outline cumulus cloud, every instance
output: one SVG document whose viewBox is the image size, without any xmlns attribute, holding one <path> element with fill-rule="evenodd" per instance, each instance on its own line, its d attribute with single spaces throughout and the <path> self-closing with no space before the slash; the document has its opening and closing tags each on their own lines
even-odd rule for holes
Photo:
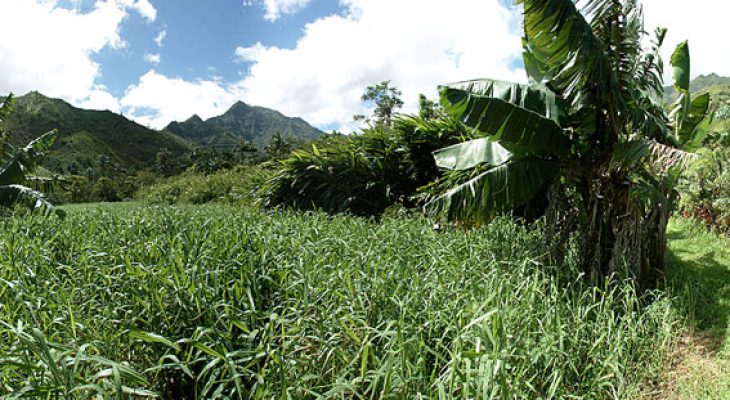
<svg viewBox="0 0 730 400">
<path fill-rule="evenodd" d="M 161 61 L 161 55 L 158 53 L 146 53 L 143 58 L 147 62 L 154 65 L 158 65 Z"/>
<path fill-rule="evenodd" d="M 437 84 L 466 79 L 486 77 L 513 80 L 524 80 L 519 64 L 520 46 L 519 12 L 507 8 L 498 0 L 452 0 L 446 8 L 442 0 L 342 0 L 347 9 L 345 16 L 334 15 L 309 23 L 294 49 L 267 47 L 260 43 L 247 47 L 239 47 L 235 53 L 240 62 L 250 63 L 248 76 L 236 85 L 236 92 L 252 103 L 278 109 L 286 114 L 300 116 L 318 126 L 350 126 L 353 114 L 367 113 L 359 99 L 366 86 L 388 79 L 403 92 L 408 111 L 415 110 L 419 92 L 435 98 Z"/>
<path fill-rule="evenodd" d="M 236 97 L 229 91 L 222 87 L 218 81 L 210 80 L 187 81 L 180 78 L 170 78 L 152 70 L 142 76 L 137 84 L 130 86 L 125 95 L 121 100 L 121 105 L 130 116 L 138 122 L 158 129 L 162 128 L 174 120 L 184 120 L 195 114 L 205 119 L 222 114 L 236 101 Z"/>
<path fill-rule="evenodd" d="M 310 3 L 310 0 L 263 0 L 263 4 L 266 11 L 264 18 L 269 21 L 273 22 L 279 19 L 282 15 L 295 13 L 305 7 Z"/>
<path fill-rule="evenodd" d="M 157 11 L 153 5 L 147 0 L 136 0 L 133 5 L 133 8 L 142 16 L 150 22 L 152 22 L 156 19 Z"/>
<path fill-rule="evenodd" d="M 101 73 L 101 66 L 91 57 L 106 47 L 116 49 L 126 46 L 119 33 L 121 23 L 126 16 L 129 5 L 119 1 L 109 0 L 96 2 L 92 10 L 84 14 L 58 7 L 56 1 L 24 0 L 2 0 L 0 4 L 0 26 L 8 33 L 0 36 L 0 93 L 14 92 L 20 95 L 34 89 L 48 95 L 63 98 L 77 105 L 84 105 L 95 108 L 105 108 L 113 105 L 108 92 L 96 82 Z"/>
<path fill-rule="evenodd" d="M 163 42 L 167 35 L 167 31 L 166 29 L 162 29 L 155 38 L 154 40 L 159 48 L 163 46 Z"/>
</svg>

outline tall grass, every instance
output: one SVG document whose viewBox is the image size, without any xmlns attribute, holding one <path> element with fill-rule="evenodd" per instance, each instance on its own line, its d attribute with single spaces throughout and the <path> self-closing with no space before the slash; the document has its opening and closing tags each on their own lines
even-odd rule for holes
<svg viewBox="0 0 730 400">
<path fill-rule="evenodd" d="M 139 396 L 161 395 L 166 398 L 329 399 L 635 398 L 658 373 L 666 349 L 674 333 L 676 320 L 668 300 L 654 293 L 639 297 L 628 283 L 585 288 L 569 265 L 553 268 L 540 264 L 540 232 L 502 219 L 479 231 L 434 233 L 426 220 L 389 218 L 377 223 L 355 218 L 281 212 L 267 214 L 218 205 L 201 207 L 118 208 L 70 209 L 67 219 L 50 224 L 38 218 L 4 220 L 0 256 L 0 392 L 4 396 L 124 397 L 136 390 Z"/>
</svg>

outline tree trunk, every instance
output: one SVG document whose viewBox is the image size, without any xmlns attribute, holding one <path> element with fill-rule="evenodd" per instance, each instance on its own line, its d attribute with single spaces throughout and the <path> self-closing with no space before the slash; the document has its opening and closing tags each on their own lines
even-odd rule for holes
<svg viewBox="0 0 730 400">
<path fill-rule="evenodd" d="M 569 233 L 577 231 L 580 236 L 579 261 L 581 270 L 587 278 L 599 281 L 612 275 L 633 277 L 640 287 L 652 287 L 663 275 L 666 244 L 666 228 L 670 214 L 671 192 L 658 187 L 662 194 L 657 204 L 631 195 L 631 179 L 627 174 L 603 173 L 607 168 L 598 170 L 576 186 L 580 198 L 572 201 L 574 210 L 578 209 L 577 215 L 572 218 L 569 211 L 571 202 L 564 193 L 551 188 L 547 216 L 546 243 L 549 243 L 554 262 L 562 262 Z"/>
</svg>

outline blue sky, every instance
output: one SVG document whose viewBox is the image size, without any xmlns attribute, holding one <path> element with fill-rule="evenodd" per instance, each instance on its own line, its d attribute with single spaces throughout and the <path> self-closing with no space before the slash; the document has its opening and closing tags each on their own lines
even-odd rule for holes
<svg viewBox="0 0 730 400">
<path fill-rule="evenodd" d="M 388 79 L 403 91 L 406 112 L 415 110 L 419 93 L 435 97 L 437 84 L 483 77 L 524 81 L 520 58 L 520 12 L 507 0 L 289 0 L 0 0 L 0 26 L 12 34 L 0 35 L 0 93 L 12 92 L 21 95 L 33 89 L 81 107 L 116 111 L 145 125 L 160 129 L 173 120 L 184 120 L 195 114 L 207 119 L 222 113 L 236 101 L 273 108 L 291 116 L 301 117 L 319 128 L 349 131 L 356 128 L 351 115 L 369 112 L 359 99 L 366 86 Z M 730 12 L 730 3 L 725 0 L 694 0 L 692 8 L 677 0 L 643 0 L 648 32 L 658 25 L 670 28 L 664 59 L 680 40 L 689 39 L 693 57 L 693 75 L 714 72 L 730 76 L 730 57 L 723 51 L 729 28 L 724 20 Z"/>
</svg>

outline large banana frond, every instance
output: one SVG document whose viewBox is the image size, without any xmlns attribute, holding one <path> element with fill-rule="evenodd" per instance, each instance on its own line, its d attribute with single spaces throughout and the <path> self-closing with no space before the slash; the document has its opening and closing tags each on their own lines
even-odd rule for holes
<svg viewBox="0 0 730 400">
<path fill-rule="evenodd" d="M 47 214 L 54 211 L 58 216 L 62 217 L 66 214 L 61 210 L 54 207 L 51 203 L 47 201 L 42 193 L 22 185 L 13 184 L 9 185 L 0 185 L 0 206 L 9 209 L 19 204 L 26 206 L 32 210 L 42 210 Z"/>
<path fill-rule="evenodd" d="M 668 171 L 677 167 L 684 168 L 691 162 L 697 158 L 696 154 L 680 149 L 655 142 L 646 140 L 636 140 L 616 145 L 614 148 L 612 156 L 612 163 L 616 166 L 626 169 L 631 169 L 640 165 L 648 165 L 652 171 L 658 174 L 666 174 Z"/>
<path fill-rule="evenodd" d="M 678 45 L 671 57 L 671 63 L 673 70 L 674 88 L 680 92 L 688 92 L 690 88 L 690 81 L 691 77 L 690 72 L 690 55 L 688 43 L 689 42 L 685 41 Z"/>
<path fill-rule="evenodd" d="M 51 149 L 57 135 L 56 131 L 51 131 L 30 142 L 26 147 L 13 150 L 10 155 L 10 159 L 0 168 L 0 185 L 9 185 L 22 183 L 25 179 L 27 173 L 33 170 L 42 156 Z"/>
<path fill-rule="evenodd" d="M 433 152 L 433 156 L 437 166 L 440 168 L 451 170 L 467 170 L 481 164 L 486 164 L 492 166 L 497 166 L 509 161 L 512 157 L 512 153 L 497 143 L 485 138 L 480 138 L 450 146 Z"/>
<path fill-rule="evenodd" d="M 554 155 L 563 156 L 570 152 L 570 141 L 558 122 L 564 117 L 557 97 L 548 88 L 532 85 L 524 85 L 492 80 L 479 80 L 459 83 L 440 87 L 441 103 L 448 113 L 466 124 L 488 135 L 510 151 L 521 154 Z"/>
<path fill-rule="evenodd" d="M 428 203 L 426 207 L 430 212 L 443 217 L 450 221 L 467 221 L 482 222 L 489 221 L 496 213 L 527 204 L 553 178 L 558 174 L 559 166 L 557 162 L 526 158 L 508 162 L 493 168 L 452 189 Z"/>
<path fill-rule="evenodd" d="M 584 103 L 594 103 L 596 99 L 606 98 L 606 94 L 614 89 L 610 65 L 604 53 L 605 44 L 594 34 L 591 26 L 577 9 L 572 0 L 516 0 L 524 6 L 524 26 L 526 39 L 525 48 L 543 68 L 554 72 L 554 76 L 550 82 L 550 87 L 569 102 L 574 110 L 582 108 Z"/>
<path fill-rule="evenodd" d="M 685 118 L 681 121 L 678 127 L 678 139 L 680 143 L 684 144 L 693 140 L 698 127 L 702 121 L 706 118 L 710 107 L 710 93 L 706 93 L 692 99 L 688 112 L 685 114 Z"/>
</svg>

